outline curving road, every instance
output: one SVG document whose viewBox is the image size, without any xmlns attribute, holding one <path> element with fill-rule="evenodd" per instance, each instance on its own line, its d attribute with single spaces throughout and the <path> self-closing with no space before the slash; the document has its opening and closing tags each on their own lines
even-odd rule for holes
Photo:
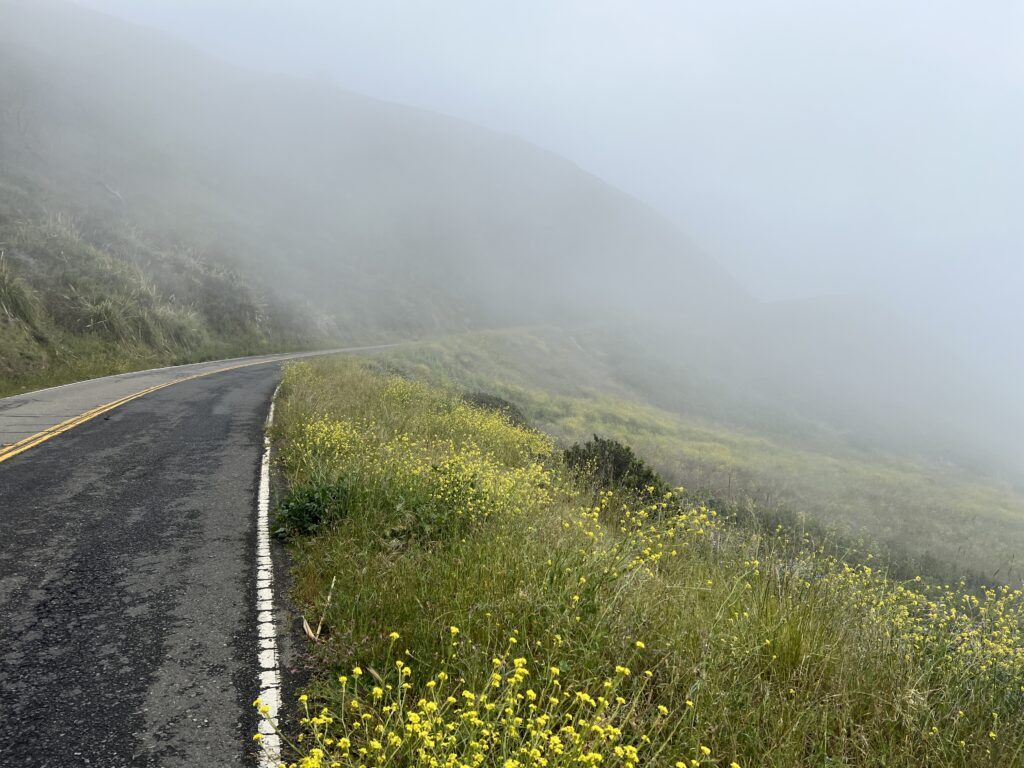
<svg viewBox="0 0 1024 768">
<path fill-rule="evenodd" d="M 260 690 L 260 639 L 257 627 L 257 500 L 265 421 L 284 355 L 116 376 L 0 400 L 0 481 L 0 766 L 221 766 L 256 764 L 251 735 L 257 726 L 250 704 Z M 69 423 L 75 425 L 18 453 L 11 450 L 33 436 Z M 105 404 L 200 373 L 204 375 L 162 387 L 103 412 Z M 77 424 L 74 417 L 99 410 L 93 418 Z"/>
</svg>

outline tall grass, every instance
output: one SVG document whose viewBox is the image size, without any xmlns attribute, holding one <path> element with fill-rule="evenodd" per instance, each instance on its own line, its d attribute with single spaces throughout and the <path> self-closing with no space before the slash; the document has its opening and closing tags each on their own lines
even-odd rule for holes
<svg viewBox="0 0 1024 768">
<path fill-rule="evenodd" d="M 867 565 L 854 567 L 811 549 L 735 526 L 704 507 L 684 503 L 673 490 L 646 502 L 614 489 L 590 492 L 575 483 L 547 438 L 443 390 L 373 372 L 351 360 L 295 364 L 287 369 L 274 433 L 280 465 L 292 495 L 312 502 L 317 525 L 292 535 L 296 596 L 312 619 L 325 614 L 326 640 L 313 648 L 321 673 L 309 688 L 302 734 L 289 735 L 301 765 L 614 766 L 929 766 L 1024 765 L 1024 647 L 1021 592 L 1004 587 L 977 595 L 913 580 L 898 583 Z"/>
<path fill-rule="evenodd" d="M 6 254 L 0 249 L 0 320 L 7 320 L 20 321 L 33 328 L 38 324 L 42 311 L 41 303 L 36 293 L 26 281 L 14 273 L 6 258 Z"/>
</svg>

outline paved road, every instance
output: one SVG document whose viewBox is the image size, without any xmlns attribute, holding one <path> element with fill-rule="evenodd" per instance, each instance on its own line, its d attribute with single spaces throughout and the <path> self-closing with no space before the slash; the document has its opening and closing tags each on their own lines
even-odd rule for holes
<svg viewBox="0 0 1024 768">
<path fill-rule="evenodd" d="M 256 612 L 256 498 L 263 444 L 263 425 L 280 371 L 276 362 L 211 374 L 152 392 L 0 463 L 0 766 L 223 766 L 252 764 L 255 722 L 250 705 L 259 688 Z M 66 412 L 51 407 L 50 421 L 123 394 L 118 380 L 110 390 L 88 383 L 42 393 L 34 402 L 75 402 Z M 128 390 L 151 386 L 151 378 L 136 378 Z M 88 397 L 74 390 L 79 386 L 92 390 Z"/>
<path fill-rule="evenodd" d="M 221 360 L 114 375 L 0 399 L 0 461 L 4 458 L 6 448 L 47 430 L 55 429 L 65 422 L 96 408 L 147 389 L 162 386 L 184 378 L 240 366 L 340 352 L 353 352 L 387 348 L 395 345 L 379 345 L 304 353 L 288 353 Z"/>
</svg>

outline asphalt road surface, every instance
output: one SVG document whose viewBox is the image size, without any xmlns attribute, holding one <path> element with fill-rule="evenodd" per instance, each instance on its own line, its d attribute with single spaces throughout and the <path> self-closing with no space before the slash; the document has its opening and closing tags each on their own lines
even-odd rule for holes
<svg viewBox="0 0 1024 768">
<path fill-rule="evenodd" d="M 0 766 L 230 766 L 255 764 L 253 700 L 259 692 L 256 562 L 256 512 L 265 419 L 281 372 L 278 361 L 219 372 L 168 386 L 130 401 L 0 462 Z M 136 378 L 130 387 L 115 376 L 106 388 L 95 381 L 0 401 L 0 429 L 4 412 L 21 412 L 23 418 L 9 417 L 1 441 L 15 443 L 10 422 L 28 421 L 27 402 L 54 423 L 153 384 L 152 379 Z M 170 381 L 195 372 L 189 367 L 159 374 Z"/>
</svg>

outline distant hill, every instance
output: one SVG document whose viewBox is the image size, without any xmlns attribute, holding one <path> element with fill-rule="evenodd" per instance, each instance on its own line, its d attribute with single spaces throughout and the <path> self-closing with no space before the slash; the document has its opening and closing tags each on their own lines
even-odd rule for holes
<svg viewBox="0 0 1024 768">
<path fill-rule="evenodd" d="M 281 288 L 313 298 L 345 319 L 373 317 L 373 325 L 419 330 L 462 323 L 521 322 L 537 315 L 573 317 L 598 305 L 672 304 L 710 306 L 747 300 L 739 286 L 655 212 L 563 159 L 515 139 L 442 116 L 347 93 L 335 87 L 235 69 L 161 35 L 72 5 L 34 1 L 0 3 L 0 118 L 4 173 L 31 179 L 81 215 L 127 218 L 157 235 L 228 253 Z"/>
</svg>

